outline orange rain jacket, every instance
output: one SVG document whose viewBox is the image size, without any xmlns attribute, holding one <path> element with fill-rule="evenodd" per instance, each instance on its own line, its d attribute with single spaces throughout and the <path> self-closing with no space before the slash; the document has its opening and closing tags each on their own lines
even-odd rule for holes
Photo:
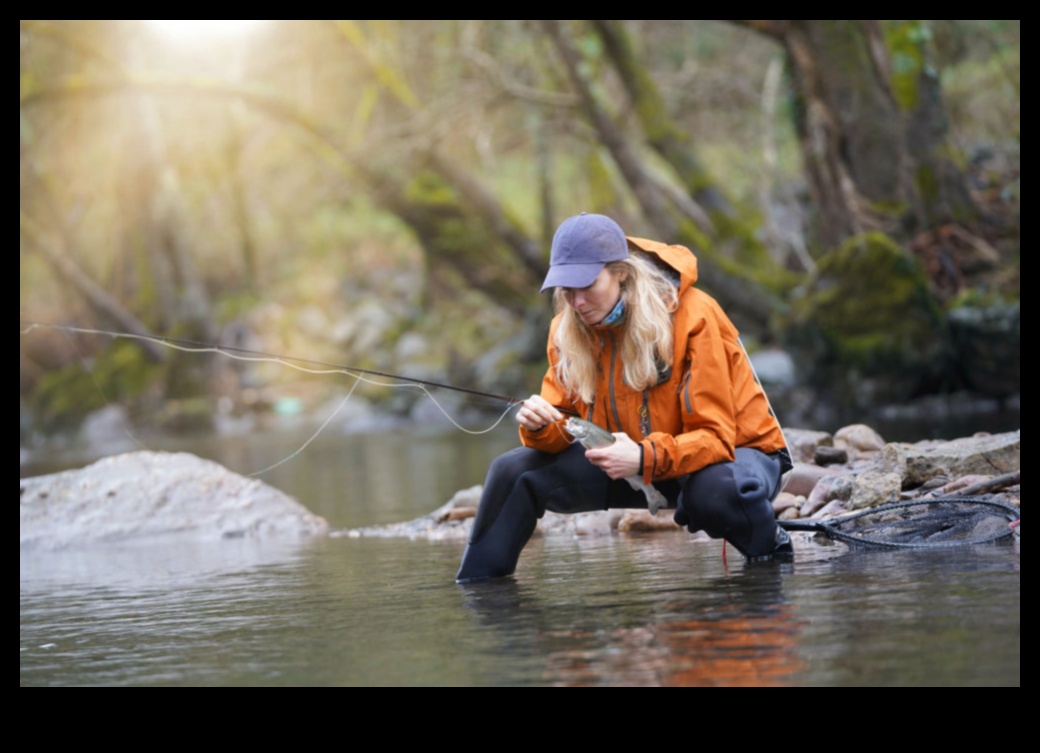
<svg viewBox="0 0 1040 753">
<path fill-rule="evenodd" d="M 603 331 L 597 355 L 600 376 L 592 406 L 567 392 L 556 377 L 557 352 L 552 340 L 560 317 L 551 322 L 548 344 L 549 367 L 542 383 L 541 396 L 556 407 L 573 411 L 611 432 L 624 432 L 643 446 L 643 478 L 646 483 L 682 476 L 719 462 L 734 461 L 736 447 L 753 447 L 769 454 L 786 447 L 785 439 L 738 337 L 738 331 L 714 299 L 693 286 L 697 279 L 697 259 L 688 248 L 629 236 L 630 246 L 648 253 L 679 273 L 679 306 L 674 315 L 674 354 L 671 372 L 664 381 L 646 390 L 637 390 L 624 383 L 615 334 L 610 329 Z M 559 423 L 534 432 L 520 426 L 520 440 L 525 446 L 556 453 L 569 446 L 571 439 Z"/>
</svg>

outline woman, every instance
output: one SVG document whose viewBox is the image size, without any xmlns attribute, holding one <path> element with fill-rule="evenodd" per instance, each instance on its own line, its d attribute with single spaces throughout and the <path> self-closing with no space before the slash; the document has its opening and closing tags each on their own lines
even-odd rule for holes
<svg viewBox="0 0 1040 753">
<path fill-rule="evenodd" d="M 627 237 L 617 223 L 604 215 L 581 213 L 562 222 L 553 239 L 549 269 L 542 290 L 553 288 L 555 310 L 548 341 L 549 366 L 540 393 L 526 400 L 516 415 L 522 446 L 498 456 L 489 469 L 476 519 L 456 578 L 459 583 L 513 574 L 521 551 L 545 510 L 568 513 L 615 508 L 647 507 L 646 497 L 623 479 L 637 474 L 660 490 L 675 509 L 675 522 L 731 542 L 750 560 L 792 555 L 790 539 L 776 523 L 771 501 L 780 490 L 782 474 L 791 467 L 783 434 L 737 336 L 738 332 L 714 299 L 693 286 L 697 278 L 696 258 L 686 247 Z M 565 414 L 579 415 L 614 433 L 617 441 L 609 447 L 585 450 L 562 429 Z"/>
</svg>

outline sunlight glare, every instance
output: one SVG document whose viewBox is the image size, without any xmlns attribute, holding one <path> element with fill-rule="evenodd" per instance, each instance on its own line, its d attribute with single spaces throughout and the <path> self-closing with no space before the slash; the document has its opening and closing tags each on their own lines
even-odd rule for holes
<svg viewBox="0 0 1040 753">
<path fill-rule="evenodd" d="M 224 39 L 247 34 L 255 28 L 267 21 L 259 20 L 145 20 L 145 23 L 150 25 L 169 38 L 180 41 L 199 41 L 203 39 L 213 40 L 220 38 Z"/>
</svg>

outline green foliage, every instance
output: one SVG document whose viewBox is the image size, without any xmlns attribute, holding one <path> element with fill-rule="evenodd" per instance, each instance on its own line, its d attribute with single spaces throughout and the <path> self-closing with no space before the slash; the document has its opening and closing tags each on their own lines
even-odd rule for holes
<svg viewBox="0 0 1040 753">
<path fill-rule="evenodd" d="M 929 29 L 923 21 L 893 21 L 886 24 L 886 42 L 890 55 L 892 75 L 891 86 L 901 110 L 908 113 L 916 108 L 919 95 L 919 77 L 926 68 L 925 50 L 932 37 Z"/>
<path fill-rule="evenodd" d="M 117 340 L 108 348 L 102 351 L 88 363 L 75 362 L 44 374 L 38 382 L 29 397 L 29 402 L 40 425 L 49 431 L 76 426 L 86 415 L 111 403 L 125 403 L 141 396 L 146 389 L 162 372 L 163 367 L 149 362 L 138 345 L 126 340 Z"/>
<path fill-rule="evenodd" d="M 944 308 L 949 311 L 959 308 L 992 308 L 1017 305 L 1021 302 L 1019 296 L 1010 294 L 1006 291 L 995 287 L 974 286 L 963 290 L 947 301 Z"/>
<path fill-rule="evenodd" d="M 416 173 L 406 184 L 406 193 L 405 198 L 411 203 L 429 208 L 446 207 L 456 207 L 460 200 L 454 188 L 437 173 L 427 170 L 423 170 Z"/>
<path fill-rule="evenodd" d="M 603 153 L 599 150 L 590 150 L 586 159 L 589 201 L 588 206 L 594 211 L 610 213 L 611 209 L 619 206 L 621 199 L 618 195 L 616 170 L 611 163 L 604 159 Z"/>
<path fill-rule="evenodd" d="M 963 44 L 984 47 L 985 54 L 971 55 L 963 52 L 942 69 L 943 94 L 952 128 L 960 141 L 969 145 L 979 144 L 1006 147 L 1009 141 L 1018 142 L 1021 135 L 1020 125 L 1021 53 L 1017 39 L 1020 32 L 1019 22 L 1004 22 L 1010 27 L 1000 26 L 994 31 L 986 27 L 975 30 Z"/>
<path fill-rule="evenodd" d="M 523 21 L 367 22 L 303 21 L 268 25 L 258 38 L 183 50 L 161 42 L 132 21 L 21 21 L 21 210 L 50 232 L 47 239 L 127 314 L 147 327 L 167 327 L 196 314 L 217 329 L 229 322 L 243 325 L 266 349 L 337 361 L 353 355 L 377 367 L 394 366 L 392 348 L 404 334 L 418 333 L 430 341 L 421 366 L 450 372 L 512 338 L 543 300 L 496 228 L 426 158 L 434 152 L 488 189 L 505 225 L 544 247 L 543 225 L 580 210 L 615 212 L 648 229 L 635 197 L 584 111 L 540 25 Z M 703 261 L 797 304 L 796 275 L 773 264 L 759 234 L 766 201 L 807 211 L 798 140 L 789 118 L 797 83 L 777 76 L 768 92 L 766 71 L 781 68 L 785 47 L 730 21 L 620 22 L 631 38 L 637 79 L 655 84 L 660 103 L 626 93 L 602 40 L 588 21 L 559 22 L 577 49 L 591 90 L 657 179 L 696 192 L 721 187 L 735 211 L 712 219 L 725 241 L 717 244 L 692 222 L 681 222 L 675 241 L 695 247 Z M 886 22 L 895 91 L 902 107 L 912 108 L 933 41 L 941 54 L 944 91 L 959 144 L 1005 147 L 1019 139 L 1020 21 Z M 74 363 L 22 376 L 47 422 L 71 421 L 108 401 L 177 396 L 182 406 L 209 388 L 199 359 L 179 359 L 158 368 L 116 347 L 94 353 L 91 372 Z M 804 304 L 822 324 L 814 332 L 836 373 L 846 355 L 857 368 L 888 347 L 890 336 L 854 326 L 872 320 L 851 301 L 827 298 L 824 288 L 807 287 L 817 298 Z M 23 239 L 21 306 L 56 321 L 79 321 L 98 308 Z M 875 269 L 880 306 L 924 323 L 926 306 L 911 306 L 909 276 L 892 259 Z M 691 179 L 654 151 L 653 138 L 672 139 L 704 168 Z M 338 335 L 359 322 L 350 316 L 369 305 L 391 320 L 373 339 Z M 190 275 L 204 295 L 205 312 L 184 312 L 180 296 Z M 1016 197 L 1007 210 L 1017 212 L 1018 177 L 994 186 Z M 264 385 L 284 379 L 285 369 L 260 367 Z M 938 179 L 924 170 L 915 177 L 926 194 Z M 842 263 L 825 258 L 821 278 L 828 281 Z M 515 371 L 539 370 L 527 353 Z M 908 349 L 919 347 L 923 336 L 903 334 Z M 870 208 L 890 216 L 906 209 L 878 205 Z M 508 314 L 493 305 L 509 300 Z M 765 142 L 773 159 L 764 166 Z"/>
</svg>

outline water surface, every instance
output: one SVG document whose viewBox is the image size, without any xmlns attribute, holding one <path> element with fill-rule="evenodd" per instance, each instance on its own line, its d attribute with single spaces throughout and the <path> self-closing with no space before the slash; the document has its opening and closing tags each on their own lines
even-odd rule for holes
<svg viewBox="0 0 1040 753">
<path fill-rule="evenodd" d="M 512 686 L 586 685 L 795 686 L 1020 686 L 1020 545 L 1019 541 L 935 551 L 850 551 L 843 546 L 798 541 L 795 562 L 747 564 L 719 542 L 699 542 L 677 533 L 536 539 L 525 549 L 515 578 L 461 587 L 453 582 L 463 543 L 327 537 L 308 542 L 225 541 L 206 544 L 112 545 L 58 552 L 20 553 L 20 685 L 25 686 Z M 481 483 L 488 461 L 515 441 L 512 427 L 481 437 L 436 431 L 322 437 L 294 459 L 262 477 L 341 529 L 408 520 L 437 508 L 459 488 Z M 271 464 L 299 447 L 299 437 L 285 432 L 161 444 L 150 449 L 186 449 L 244 474 Z"/>
</svg>

